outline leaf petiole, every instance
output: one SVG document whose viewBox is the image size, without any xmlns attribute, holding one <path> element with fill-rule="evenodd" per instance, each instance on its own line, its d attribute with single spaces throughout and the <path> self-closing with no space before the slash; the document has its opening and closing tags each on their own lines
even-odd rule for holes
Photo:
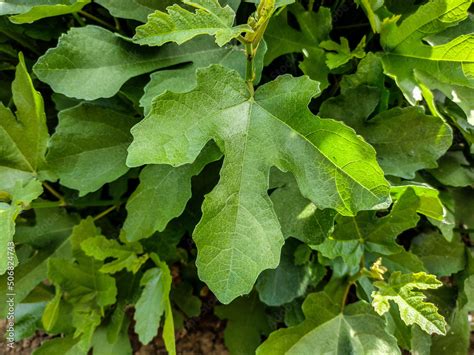
<svg viewBox="0 0 474 355">
<path fill-rule="evenodd" d="M 43 185 L 52 195 L 58 199 L 59 206 L 65 206 L 66 204 L 64 196 L 62 195 L 58 192 L 50 185 L 45 181 L 44 180 Z"/>
<path fill-rule="evenodd" d="M 99 18 L 82 10 L 78 12 L 78 13 L 83 16 L 100 24 L 108 28 L 113 31 L 117 30 L 116 29 L 115 26 L 114 26 Z"/>
</svg>

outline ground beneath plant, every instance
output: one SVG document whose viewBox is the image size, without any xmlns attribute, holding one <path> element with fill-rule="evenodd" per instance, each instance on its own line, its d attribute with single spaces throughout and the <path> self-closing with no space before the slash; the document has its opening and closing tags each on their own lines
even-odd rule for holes
<svg viewBox="0 0 474 355">
<path fill-rule="evenodd" d="M 224 344 L 223 333 L 226 323 L 213 316 L 203 318 L 187 320 L 184 329 L 177 331 L 176 336 L 176 346 L 178 355 L 228 355 L 229 353 Z M 11 350 L 6 348 L 6 343 L 3 334 L 5 334 L 5 322 L 0 320 L 0 333 L 2 336 L 0 339 L 0 354 L 14 354 L 29 355 L 45 341 L 52 338 L 41 332 L 37 332 L 33 337 L 21 341 L 16 344 L 15 348 Z M 131 339 L 135 355 L 163 355 L 167 354 L 163 343 L 160 337 L 156 337 L 148 346 L 141 346 L 133 335 Z"/>
</svg>

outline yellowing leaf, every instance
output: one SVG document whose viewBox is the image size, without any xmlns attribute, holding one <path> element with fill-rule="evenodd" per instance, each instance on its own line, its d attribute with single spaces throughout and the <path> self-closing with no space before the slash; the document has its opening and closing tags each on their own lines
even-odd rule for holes
<svg viewBox="0 0 474 355">
<path fill-rule="evenodd" d="M 375 310 L 381 315 L 387 312 L 390 307 L 389 301 L 393 301 L 398 305 L 402 320 L 408 325 L 417 324 L 426 332 L 430 334 L 440 334 L 444 335 L 446 332 L 446 322 L 442 316 L 438 313 L 438 309 L 434 304 L 424 301 L 425 295 L 419 290 L 436 289 L 442 286 L 441 282 L 437 280 L 435 276 L 422 272 L 410 274 L 403 274 L 398 271 L 394 271 L 390 276 L 389 281 L 378 281 L 373 284 L 379 289 L 371 294 L 373 299 L 372 304 Z"/>
<path fill-rule="evenodd" d="M 191 12 L 177 4 L 167 7 L 167 13 L 157 11 L 149 16 L 146 24 L 137 28 L 134 40 L 136 43 L 154 46 L 159 46 L 168 42 L 175 42 L 180 45 L 198 35 L 215 35 L 217 45 L 222 46 L 234 38 L 238 37 L 243 32 L 252 32 L 250 26 L 246 25 L 233 26 L 235 15 L 234 11 L 228 6 L 222 7 L 217 0 L 183 0 L 184 4 L 196 8 L 195 12 Z"/>
</svg>

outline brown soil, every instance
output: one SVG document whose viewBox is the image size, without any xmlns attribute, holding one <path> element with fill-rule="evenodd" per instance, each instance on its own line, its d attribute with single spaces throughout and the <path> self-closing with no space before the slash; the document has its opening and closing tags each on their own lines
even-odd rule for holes
<svg viewBox="0 0 474 355">
<path fill-rule="evenodd" d="M 26 339 L 16 343 L 14 348 L 7 348 L 7 344 L 5 339 L 3 335 L 5 334 L 5 326 L 6 324 L 4 320 L 0 320 L 0 354 L 13 354 L 30 355 L 34 349 L 38 348 L 42 343 L 50 338 L 46 334 L 41 332 L 37 332 L 33 337 Z"/>
<path fill-rule="evenodd" d="M 176 333 L 176 349 L 178 355 L 228 355 L 229 353 L 224 344 L 223 333 L 225 323 L 213 317 L 209 317 L 204 319 L 198 319 L 199 323 L 195 322 L 191 319 L 187 321 L 184 328 Z M 144 346 L 139 345 L 137 350 L 133 352 L 136 355 L 144 355 L 167 354 L 161 336 L 157 336 L 151 344 Z"/>
<path fill-rule="evenodd" d="M 202 319 L 191 319 L 186 322 L 184 328 L 176 333 L 176 347 L 178 355 L 228 355 L 229 353 L 224 344 L 223 337 L 223 331 L 226 324 L 212 315 Z M 41 332 L 37 332 L 35 336 L 16 343 L 14 349 L 7 349 L 5 339 L 0 336 L 0 354 L 10 354 L 29 355 L 45 341 L 52 338 Z M 145 346 L 139 345 L 136 335 L 132 335 L 131 339 L 135 355 L 167 355 L 161 336 L 157 336 L 149 345 Z M 0 320 L 0 334 L 5 334 L 5 322 Z"/>
</svg>

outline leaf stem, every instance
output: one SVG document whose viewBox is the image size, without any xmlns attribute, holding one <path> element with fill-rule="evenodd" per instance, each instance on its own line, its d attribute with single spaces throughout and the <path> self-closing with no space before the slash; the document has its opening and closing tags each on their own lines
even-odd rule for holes
<svg viewBox="0 0 474 355">
<path fill-rule="evenodd" d="M 116 30 L 119 32 L 121 29 L 120 23 L 118 18 L 114 17 L 114 21 Z"/>
<path fill-rule="evenodd" d="M 112 206 L 98 214 L 94 217 L 93 218 L 94 221 L 96 221 L 101 218 L 105 216 L 111 212 L 117 209 L 120 205 L 121 204 L 117 204 Z"/>
<path fill-rule="evenodd" d="M 15 41 L 24 47 L 30 50 L 35 54 L 39 56 L 40 54 L 41 56 L 41 52 L 34 47 L 26 41 L 21 38 L 18 37 L 14 34 L 8 31 L 0 31 L 2 33 L 11 39 Z"/>
<path fill-rule="evenodd" d="M 357 28 L 366 27 L 370 25 L 369 23 L 361 23 L 357 24 L 348 25 L 336 26 L 332 28 L 335 30 L 348 29 Z"/>
<path fill-rule="evenodd" d="M 246 81 L 250 92 L 253 97 L 254 91 L 253 82 L 255 78 L 254 56 L 253 42 L 246 42 L 245 44 L 246 60 Z"/>
<path fill-rule="evenodd" d="M 468 229 L 460 228 L 454 228 L 453 230 L 456 232 L 472 233 L 474 232 L 474 228 L 466 228 Z"/>
<path fill-rule="evenodd" d="M 116 28 L 105 21 L 97 17 L 82 10 L 78 12 L 81 15 L 102 25 L 114 31 L 116 30 Z"/>
<path fill-rule="evenodd" d="M 344 309 L 347 301 L 347 298 L 349 294 L 350 289 L 352 286 L 354 282 L 349 279 L 349 281 L 344 291 L 343 298 L 342 296 L 341 309 L 341 313 Z"/>
<path fill-rule="evenodd" d="M 77 22 L 78 22 L 81 27 L 84 27 L 86 24 L 85 23 L 77 13 L 72 13 L 72 15 Z"/>
<path fill-rule="evenodd" d="M 63 204 L 61 204 L 61 201 L 39 201 L 30 203 L 31 208 L 45 208 L 66 207 L 74 207 L 78 208 L 85 207 L 92 207 L 107 206 L 116 205 L 123 202 L 122 201 L 112 200 L 92 200 L 94 201 L 70 202 L 67 201 Z"/>
<path fill-rule="evenodd" d="M 50 185 L 45 181 L 44 180 L 43 185 L 52 195 L 58 199 L 59 206 L 65 206 L 66 204 L 64 196 L 62 195 L 58 192 Z"/>
<path fill-rule="evenodd" d="M 308 9 L 308 11 L 313 11 L 314 5 L 315 0 L 309 0 Z"/>
</svg>

